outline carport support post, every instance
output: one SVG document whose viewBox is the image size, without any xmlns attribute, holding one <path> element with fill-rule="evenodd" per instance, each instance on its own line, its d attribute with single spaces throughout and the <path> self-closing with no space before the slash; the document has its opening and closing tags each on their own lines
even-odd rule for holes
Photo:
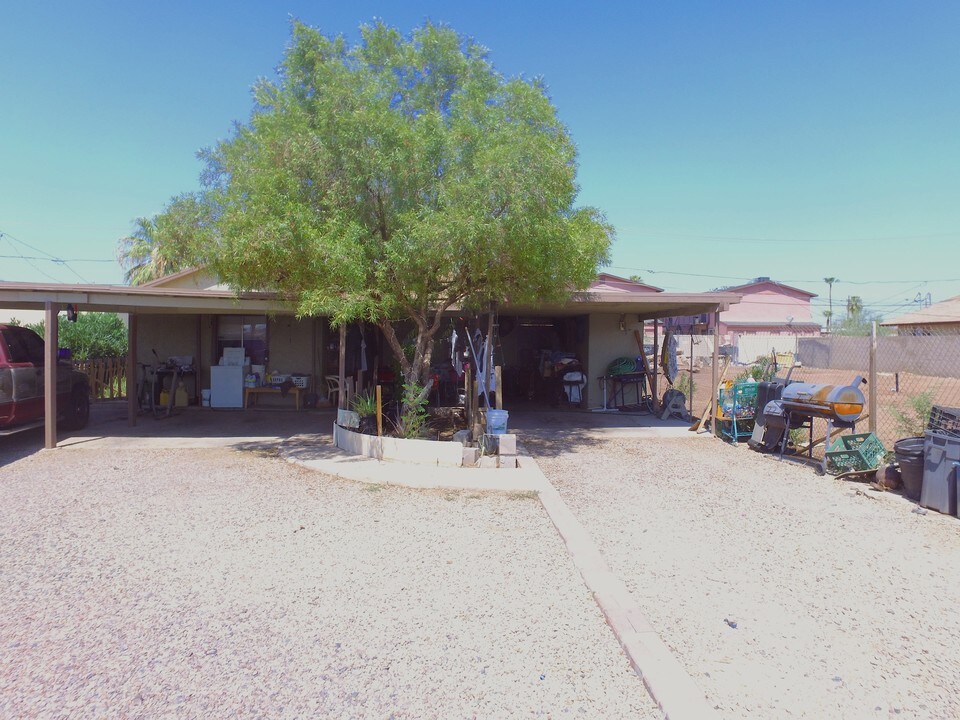
<svg viewBox="0 0 960 720">
<path fill-rule="evenodd" d="M 126 379 L 128 426 L 133 427 L 137 424 L 138 399 L 137 387 L 137 337 L 138 315 L 131 313 L 128 317 L 127 340 Z"/>
<path fill-rule="evenodd" d="M 45 305 L 44 380 L 45 448 L 50 449 L 56 448 L 57 442 L 56 422 L 57 418 L 57 376 L 58 354 L 58 319 L 59 307 L 48 300 Z"/>
<path fill-rule="evenodd" d="M 714 322 L 712 366 L 711 377 L 711 392 L 713 395 L 710 399 L 710 408 L 709 412 L 711 419 L 711 428 L 715 437 L 719 437 L 719 429 L 716 420 L 717 391 L 719 369 L 720 311 L 718 310 L 714 312 Z"/>
<path fill-rule="evenodd" d="M 875 433 L 877 429 L 877 417 L 878 413 L 877 404 L 877 351 L 878 347 L 877 334 L 877 323 L 873 320 L 871 331 L 871 338 L 869 360 L 868 398 L 869 406 L 869 418 L 868 427 L 869 431 Z"/>
<path fill-rule="evenodd" d="M 349 407 L 346 396 L 347 390 L 346 383 L 345 364 L 347 328 L 345 323 L 341 322 L 339 329 L 339 378 L 338 378 L 340 390 L 338 394 L 338 408 L 345 409 Z"/>
<path fill-rule="evenodd" d="M 651 371 L 652 371 L 652 388 L 651 386 L 653 410 L 655 414 L 659 414 L 658 383 L 658 377 L 660 370 L 660 360 L 661 354 L 659 344 L 659 323 L 658 319 L 654 318 L 653 325 L 653 334 L 654 354 Z M 641 347 L 641 352 L 645 352 Z"/>
</svg>

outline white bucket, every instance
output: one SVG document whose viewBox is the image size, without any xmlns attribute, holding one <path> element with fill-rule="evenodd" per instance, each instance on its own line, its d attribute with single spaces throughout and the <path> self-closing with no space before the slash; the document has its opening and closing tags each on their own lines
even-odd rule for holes
<svg viewBox="0 0 960 720">
<path fill-rule="evenodd" d="M 508 411 L 493 409 L 488 409 L 486 413 L 487 419 L 487 433 L 493 435 L 501 435 L 506 434 L 507 430 L 508 416 Z"/>
<path fill-rule="evenodd" d="M 206 388 L 201 389 L 201 403 L 203 407 L 210 407 L 211 397 L 211 390 Z"/>
</svg>

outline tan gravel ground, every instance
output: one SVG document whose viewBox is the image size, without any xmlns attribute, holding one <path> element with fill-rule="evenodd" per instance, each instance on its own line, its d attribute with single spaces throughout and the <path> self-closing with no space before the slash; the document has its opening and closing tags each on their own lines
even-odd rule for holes
<svg viewBox="0 0 960 720">
<path fill-rule="evenodd" d="M 575 431 L 559 433 L 527 429 L 525 443 L 572 510 L 591 533 L 612 566 L 708 698 L 725 718 L 960 718 L 960 520 L 933 513 L 914 514 L 915 505 L 895 494 L 870 492 L 865 485 L 815 475 L 811 469 L 764 456 L 708 438 L 648 440 L 604 437 Z"/>
<path fill-rule="evenodd" d="M 222 449 L 62 450 L 9 454 L 0 470 L 0 717 L 79 718 L 121 717 L 234 718 L 529 718 L 533 717 L 650 718 L 659 716 L 579 577 L 541 506 L 529 496 L 415 491 L 342 482 L 292 466 L 269 454 Z"/>
</svg>

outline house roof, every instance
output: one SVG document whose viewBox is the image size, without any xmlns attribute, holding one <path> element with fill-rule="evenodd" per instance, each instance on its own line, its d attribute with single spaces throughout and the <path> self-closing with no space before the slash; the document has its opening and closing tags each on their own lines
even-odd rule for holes
<svg viewBox="0 0 960 720">
<path fill-rule="evenodd" d="M 592 283 L 589 289 L 592 291 L 601 291 L 638 293 L 653 292 L 663 292 L 662 288 L 624 278 L 608 273 L 599 273 L 596 280 Z"/>
<path fill-rule="evenodd" d="M 926 308 L 879 323 L 883 326 L 930 325 L 945 324 L 953 324 L 960 323 L 960 296 L 956 296 L 934 304 Z"/>
<path fill-rule="evenodd" d="M 42 309 L 47 301 L 61 306 L 73 304 L 83 311 L 113 312 L 143 314 L 194 314 L 201 313 L 224 314 L 261 313 L 294 314 L 293 306 L 275 293 L 259 292 L 237 293 L 220 288 L 164 287 L 160 284 L 133 286 L 110 285 L 38 284 L 11 282 L 0 282 L 0 307 L 12 309 Z M 707 293 L 667 293 L 639 283 L 637 290 L 610 286 L 604 281 L 588 291 L 577 293 L 567 302 L 561 305 L 523 306 L 503 306 L 500 311 L 533 315 L 571 316 L 596 312 L 638 314 L 643 320 L 725 310 L 740 300 L 740 294 L 727 292 Z"/>
<path fill-rule="evenodd" d="M 766 278 L 757 278 L 745 284 L 722 288 L 722 292 L 736 292 L 742 294 L 744 290 L 764 285 L 768 285 L 800 294 L 804 295 L 810 298 L 817 297 L 817 293 L 813 293 Z"/>
<path fill-rule="evenodd" d="M 47 301 L 60 305 L 74 304 L 82 311 L 133 313 L 214 313 L 223 314 L 251 312 L 262 313 L 289 312 L 289 306 L 272 293 L 236 293 L 217 289 L 193 289 L 138 286 L 67 284 L 56 283 L 40 284 L 12 282 L 0 282 L 0 307 L 15 309 L 42 309 Z"/>
</svg>

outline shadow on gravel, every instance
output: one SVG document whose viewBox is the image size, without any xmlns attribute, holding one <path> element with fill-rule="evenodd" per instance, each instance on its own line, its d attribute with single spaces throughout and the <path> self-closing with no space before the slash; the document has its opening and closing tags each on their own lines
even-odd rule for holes
<svg viewBox="0 0 960 720">
<path fill-rule="evenodd" d="M 41 427 L 0 438 L 0 468 L 36 453 L 44 447 L 44 431 Z"/>
<path fill-rule="evenodd" d="M 632 437 L 639 443 L 654 441 L 664 432 L 679 432 L 684 435 L 688 423 L 675 420 L 661 421 L 650 414 L 616 413 L 598 413 L 586 411 L 556 410 L 541 410 L 511 410 L 508 423 L 509 432 L 517 432 L 519 441 L 527 452 L 534 456 L 551 457 L 601 446 L 611 437 Z"/>
</svg>

